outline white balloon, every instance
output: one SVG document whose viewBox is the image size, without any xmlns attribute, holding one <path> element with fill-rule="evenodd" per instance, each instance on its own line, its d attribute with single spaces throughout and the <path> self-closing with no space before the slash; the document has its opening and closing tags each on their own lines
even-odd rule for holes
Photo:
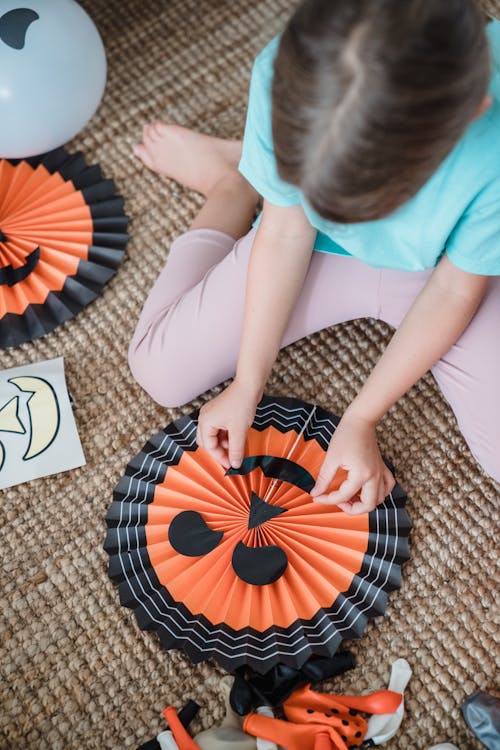
<svg viewBox="0 0 500 750">
<path fill-rule="evenodd" d="M 273 742 L 259 738 L 256 739 L 257 750 L 280 750 L 277 745 Z M 256 712 L 259 714 L 265 716 L 269 718 L 275 718 L 273 710 L 267 706 L 261 706 L 256 709 Z"/>
<path fill-rule="evenodd" d="M 393 714 L 384 714 L 372 715 L 369 720 L 367 732 L 365 736 L 365 740 L 371 740 L 372 744 L 378 745 L 388 741 L 396 734 L 403 719 L 404 711 L 404 699 L 402 699 L 398 708 Z M 397 659 L 392 665 L 389 685 L 388 689 L 403 695 L 405 689 L 412 674 L 411 668 L 408 662 L 404 659 Z"/>
<path fill-rule="evenodd" d="M 172 733 L 168 729 L 157 736 L 157 740 L 160 746 L 161 750 L 179 750 L 178 746 Z"/>
<path fill-rule="evenodd" d="M 0 0 L 0 158 L 22 158 L 39 154 L 57 148 L 73 138 L 87 123 L 95 112 L 102 98 L 106 80 L 106 58 L 103 43 L 93 22 L 76 0 Z"/>
</svg>

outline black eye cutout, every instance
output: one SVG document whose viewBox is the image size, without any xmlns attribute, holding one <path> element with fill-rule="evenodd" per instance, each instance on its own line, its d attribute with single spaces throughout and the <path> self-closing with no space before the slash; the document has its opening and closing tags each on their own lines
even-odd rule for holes
<svg viewBox="0 0 500 750">
<path fill-rule="evenodd" d="M 197 557 L 205 555 L 214 550 L 219 544 L 223 537 L 223 532 L 218 532 L 208 527 L 202 515 L 195 511 L 183 511 L 174 517 L 168 529 L 168 536 L 171 546 L 178 552 L 183 555 L 191 557 Z"/>
<path fill-rule="evenodd" d="M 21 50 L 25 47 L 26 35 L 29 27 L 32 23 L 40 18 L 39 14 L 30 9 L 24 8 L 19 8 L 8 11 L 0 17 L 0 40 L 13 49 L 17 50 Z"/>
</svg>

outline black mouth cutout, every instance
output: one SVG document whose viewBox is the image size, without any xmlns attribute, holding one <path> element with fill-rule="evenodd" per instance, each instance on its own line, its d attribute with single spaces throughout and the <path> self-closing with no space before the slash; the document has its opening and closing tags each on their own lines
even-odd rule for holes
<svg viewBox="0 0 500 750">
<path fill-rule="evenodd" d="M 0 40 L 13 49 L 17 50 L 21 50 L 25 47 L 26 35 L 29 27 L 32 23 L 40 18 L 39 14 L 30 9 L 24 8 L 19 8 L 8 11 L 0 17 Z"/>
<path fill-rule="evenodd" d="M 288 563 L 288 558 L 284 550 L 280 547 L 276 545 L 271 545 L 253 548 L 246 545 L 240 541 L 235 548 L 232 557 L 232 566 L 237 576 L 243 581 L 252 585 L 261 586 L 273 583 L 280 579 L 287 567 Z"/>
<path fill-rule="evenodd" d="M 4 286 L 12 287 L 24 280 L 31 274 L 38 264 L 40 257 L 40 247 L 38 247 L 26 257 L 26 263 L 22 266 L 15 268 L 10 265 L 0 267 L 0 286 L 6 285 Z M 1 238 L 0 236 L 0 241 L 4 241 Z M 0 235 L 4 236 L 1 232 Z"/>
</svg>

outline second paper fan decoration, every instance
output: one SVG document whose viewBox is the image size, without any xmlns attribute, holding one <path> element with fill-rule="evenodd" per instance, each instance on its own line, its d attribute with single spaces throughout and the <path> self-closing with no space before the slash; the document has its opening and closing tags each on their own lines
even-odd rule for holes
<svg viewBox="0 0 500 750">
<path fill-rule="evenodd" d="M 163 647 L 183 649 L 194 662 L 212 658 L 229 671 L 245 664 L 263 673 L 279 662 L 299 667 L 313 655 L 333 655 L 343 639 L 363 636 L 368 618 L 385 613 L 388 592 L 401 586 L 401 564 L 409 558 L 408 537 L 411 523 L 404 507 L 406 496 L 399 484 L 377 509 L 366 515 L 350 516 L 338 508 L 314 503 L 310 494 L 338 419 L 321 408 L 293 399 L 265 397 L 260 403 L 246 442 L 244 461 L 239 469 L 227 471 L 196 444 L 197 414 L 182 417 L 154 436 L 130 463 L 116 489 L 107 517 L 108 531 L 104 547 L 110 556 L 110 577 L 118 583 L 121 603 L 134 610 L 140 628 L 157 632 Z"/>
<path fill-rule="evenodd" d="M 85 306 L 95 299 L 104 285 L 116 272 L 124 253 L 128 238 L 123 199 L 117 195 L 113 181 L 104 178 L 98 165 L 89 166 L 80 152 L 69 154 L 63 147 L 44 155 L 24 160 L 0 159 L 0 348 L 8 348 L 44 336 L 60 324 L 72 318 Z"/>
</svg>

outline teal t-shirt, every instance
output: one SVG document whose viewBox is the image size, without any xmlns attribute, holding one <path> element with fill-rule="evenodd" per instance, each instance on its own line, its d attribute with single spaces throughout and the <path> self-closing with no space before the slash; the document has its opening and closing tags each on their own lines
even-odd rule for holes
<svg viewBox="0 0 500 750">
<path fill-rule="evenodd" d="M 435 267 L 444 251 L 456 266 L 467 272 L 484 275 L 500 275 L 500 21 L 492 21 L 487 28 L 493 59 L 490 91 L 495 101 L 483 116 L 472 122 L 455 148 L 416 195 L 387 217 L 374 221 L 350 224 L 337 224 L 324 219 L 314 212 L 298 189 L 278 177 L 273 149 L 271 119 L 271 87 L 274 61 L 279 42 L 276 37 L 257 57 L 253 68 L 240 169 L 242 174 L 267 201 L 280 206 L 302 205 L 310 223 L 318 230 L 314 250 L 353 256 L 375 267 L 417 271 Z"/>
</svg>

